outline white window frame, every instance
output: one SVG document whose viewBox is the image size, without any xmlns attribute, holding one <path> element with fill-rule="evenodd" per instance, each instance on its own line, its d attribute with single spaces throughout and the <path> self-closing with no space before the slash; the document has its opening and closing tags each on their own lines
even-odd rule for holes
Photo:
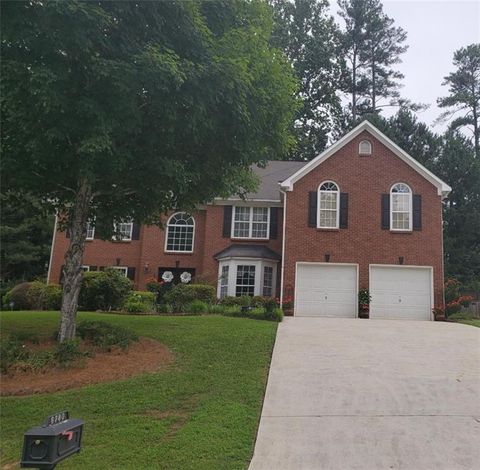
<svg viewBox="0 0 480 470">
<path fill-rule="evenodd" d="M 272 297 L 275 289 L 274 288 L 273 282 L 274 276 L 274 267 L 269 265 L 263 265 L 262 268 L 263 269 L 262 274 L 262 296 L 267 297 Z M 266 271 L 267 268 L 272 270 L 271 275 L 271 285 L 266 285 L 265 281 L 265 277 Z M 271 290 L 270 294 L 265 294 L 265 290 L 266 288 Z"/>
<path fill-rule="evenodd" d="M 317 228 L 325 230 L 334 230 L 339 229 L 340 207 L 340 186 L 335 182 L 331 180 L 326 180 L 321 183 L 318 188 L 317 193 Z M 335 210 L 336 217 L 336 221 L 335 226 L 329 227 L 321 226 L 321 220 L 320 215 L 322 210 L 330 212 L 334 211 L 330 209 L 321 209 L 321 198 L 322 194 L 336 194 L 336 212 Z M 329 183 L 336 185 L 337 191 L 329 191 L 320 189 L 323 185 Z"/>
<path fill-rule="evenodd" d="M 233 257 L 235 258 L 226 258 L 219 261 L 218 274 L 217 297 L 221 299 L 222 275 L 222 267 L 228 264 L 229 268 L 228 285 L 225 296 L 236 296 L 236 288 L 237 266 L 240 265 L 255 265 L 255 274 L 254 295 L 259 296 L 263 295 L 264 274 L 264 267 L 269 266 L 273 268 L 272 277 L 272 296 L 275 297 L 277 287 L 277 270 L 278 262 L 274 260 L 259 258 Z"/>
<path fill-rule="evenodd" d="M 232 211 L 231 234 L 231 239 L 241 239 L 264 240 L 268 240 L 270 237 L 270 207 L 260 206 L 233 206 Z M 266 237 L 252 237 L 253 227 L 253 208 L 260 208 L 267 209 L 267 228 Z M 249 226 L 249 236 L 241 236 L 235 235 L 235 216 L 237 207 L 248 208 L 249 210 L 249 218 L 248 222 Z M 247 223 L 246 222 L 241 223 Z"/>
<path fill-rule="evenodd" d="M 87 223 L 87 233 L 86 240 L 89 241 L 93 240 L 94 239 L 95 231 L 95 226 L 92 226 L 89 220 Z M 91 229 L 91 234 L 89 237 L 89 229 Z"/>
<path fill-rule="evenodd" d="M 359 144 L 359 155 L 363 156 L 367 156 L 372 155 L 372 142 L 367 139 L 363 139 Z M 369 148 L 368 147 L 368 151 L 362 151 L 362 145 L 364 144 L 368 144 Z"/>
<path fill-rule="evenodd" d="M 228 264 L 223 264 L 220 268 L 220 273 L 221 273 L 219 281 L 219 293 L 218 297 L 221 298 L 228 296 L 228 288 L 230 273 L 230 265 Z"/>
<path fill-rule="evenodd" d="M 122 222 L 114 223 L 114 230 L 116 233 L 118 224 L 130 224 L 130 232 L 129 237 L 123 237 L 119 238 L 119 235 L 115 233 L 112 238 L 115 241 L 123 242 L 128 241 L 132 241 L 133 229 L 133 221 L 125 221 L 127 222 Z"/>
<path fill-rule="evenodd" d="M 403 182 L 394 183 L 390 189 L 390 230 L 397 232 L 411 232 L 413 225 L 413 193 L 411 187 L 407 184 Z M 393 198 L 394 194 L 400 194 L 409 195 L 409 207 L 408 211 L 409 217 L 409 228 L 393 228 L 393 213 L 407 213 L 407 211 L 393 211 Z M 399 185 L 404 185 L 409 189 L 409 193 L 393 193 L 393 189 Z"/>
<path fill-rule="evenodd" d="M 128 277 L 128 267 L 124 266 L 111 266 L 111 268 L 119 271 L 123 271 L 126 278 Z"/>
<path fill-rule="evenodd" d="M 235 274 L 235 296 L 239 296 L 237 293 L 237 288 L 247 288 L 252 289 L 252 293 L 251 297 L 255 296 L 255 289 L 257 281 L 258 271 L 258 267 L 256 264 L 252 264 L 248 262 L 242 264 L 237 264 Z M 253 268 L 253 284 L 238 284 L 238 271 L 240 267 Z M 240 295 L 242 296 L 247 295 L 249 296 L 251 294 L 244 294 L 246 293 Z"/>
<path fill-rule="evenodd" d="M 167 253 L 193 253 L 194 251 L 195 237 L 195 231 L 196 225 L 195 220 L 193 216 L 185 212 L 179 212 L 174 213 L 170 216 L 167 222 L 167 228 L 166 226 L 165 236 L 164 251 Z M 170 224 L 171 219 L 178 214 L 183 214 L 187 215 L 191 218 L 193 222 L 192 242 L 192 249 L 190 250 L 169 250 L 167 249 L 168 243 L 168 235 Z M 189 226 L 185 225 L 185 227 L 192 227 L 192 226 L 188 225 Z"/>
<path fill-rule="evenodd" d="M 90 266 L 88 265 L 82 265 L 82 270 L 85 272 L 89 272 L 90 270 Z"/>
</svg>

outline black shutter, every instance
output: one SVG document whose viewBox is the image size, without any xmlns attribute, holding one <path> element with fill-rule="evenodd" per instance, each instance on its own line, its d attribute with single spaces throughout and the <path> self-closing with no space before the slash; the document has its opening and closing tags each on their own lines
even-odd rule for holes
<svg viewBox="0 0 480 470">
<path fill-rule="evenodd" d="M 412 207 L 413 211 L 413 230 L 422 230 L 422 204 L 421 195 L 415 195 L 417 194 L 413 195 Z"/>
<path fill-rule="evenodd" d="M 308 225 L 311 227 L 316 227 L 317 225 L 317 192 L 315 191 L 310 191 L 309 194 L 308 216 Z"/>
<path fill-rule="evenodd" d="M 134 281 L 135 277 L 135 267 L 128 267 L 127 270 L 127 278 L 131 280 L 132 281 Z"/>
<path fill-rule="evenodd" d="M 340 229 L 347 229 L 348 227 L 348 193 L 341 193 L 340 196 L 340 216 L 339 225 Z"/>
<path fill-rule="evenodd" d="M 270 239 L 277 239 L 278 225 L 278 208 L 276 207 L 271 207 L 270 210 Z"/>
<path fill-rule="evenodd" d="M 223 231 L 223 235 L 221 235 L 225 238 L 230 238 L 231 236 L 232 213 L 232 206 L 224 206 L 224 210 Z"/>
<path fill-rule="evenodd" d="M 391 229 L 390 228 L 390 195 L 388 194 L 382 194 L 381 197 L 381 228 L 387 230 Z"/>
<path fill-rule="evenodd" d="M 139 240 L 140 234 L 140 225 L 134 222 L 133 221 L 132 228 L 132 240 Z"/>
<path fill-rule="evenodd" d="M 90 269 L 90 271 L 97 271 L 97 266 L 93 265 L 93 267 L 91 264 Z"/>
</svg>

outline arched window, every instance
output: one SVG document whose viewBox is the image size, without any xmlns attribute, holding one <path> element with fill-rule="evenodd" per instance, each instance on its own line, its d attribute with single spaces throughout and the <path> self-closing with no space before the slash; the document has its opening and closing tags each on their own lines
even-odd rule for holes
<svg viewBox="0 0 480 470">
<path fill-rule="evenodd" d="M 412 228 L 412 192 L 409 186 L 404 183 L 398 183 L 393 185 L 390 192 L 390 226 L 392 230 L 405 231 L 410 231 Z"/>
<path fill-rule="evenodd" d="M 370 141 L 368 140 L 362 140 L 359 144 L 359 154 L 363 156 L 367 156 L 372 154 L 372 146 Z"/>
<path fill-rule="evenodd" d="M 168 221 L 167 226 L 166 251 L 171 252 L 193 252 L 194 235 L 195 223 L 193 217 L 186 213 L 180 212 L 172 215 Z"/>
<path fill-rule="evenodd" d="M 339 188 L 337 184 L 331 181 L 325 181 L 319 186 L 318 209 L 319 212 L 318 217 L 318 228 L 339 228 Z"/>
</svg>

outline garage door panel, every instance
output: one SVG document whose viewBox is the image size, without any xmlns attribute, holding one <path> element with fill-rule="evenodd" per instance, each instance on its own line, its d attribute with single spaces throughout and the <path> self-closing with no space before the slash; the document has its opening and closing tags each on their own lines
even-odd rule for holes
<svg viewBox="0 0 480 470">
<path fill-rule="evenodd" d="M 406 319 L 419 320 L 431 320 L 431 269 L 418 267 L 392 267 L 372 266 L 370 272 L 370 292 L 372 296 L 372 300 L 370 308 L 370 318 L 376 318 Z"/>
<path fill-rule="evenodd" d="M 356 286 L 357 278 L 355 266 L 328 264 L 299 264 L 297 267 L 297 276 L 295 300 L 295 314 L 302 316 L 321 316 L 344 317 L 356 317 Z"/>
</svg>

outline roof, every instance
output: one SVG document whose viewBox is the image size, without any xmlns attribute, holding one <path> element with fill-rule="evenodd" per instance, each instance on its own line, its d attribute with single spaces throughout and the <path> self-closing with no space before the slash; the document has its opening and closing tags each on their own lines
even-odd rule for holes
<svg viewBox="0 0 480 470">
<path fill-rule="evenodd" d="M 255 193 L 248 193 L 246 197 L 247 200 L 254 200 L 270 202 L 281 202 L 280 193 L 280 188 L 279 184 L 307 164 L 307 162 L 289 161 L 272 161 L 267 161 L 267 165 L 263 168 L 256 165 L 251 166 L 253 171 L 260 179 L 259 187 Z M 237 197 L 232 197 L 228 200 L 241 200 Z"/>
<path fill-rule="evenodd" d="M 290 176 L 285 179 L 281 184 L 282 189 L 289 191 L 293 190 L 293 184 L 311 171 L 326 160 L 342 147 L 362 132 L 367 131 L 376 138 L 409 166 L 415 170 L 436 187 L 439 195 L 445 198 L 451 190 L 450 186 L 435 175 L 417 161 L 386 136 L 378 129 L 368 121 L 364 121 L 357 126 L 343 137 L 315 158 L 300 168 Z"/>
<path fill-rule="evenodd" d="M 264 245 L 253 245 L 233 244 L 213 256 L 218 260 L 228 258 L 257 258 L 277 260 L 281 259 L 280 255 Z"/>
</svg>

